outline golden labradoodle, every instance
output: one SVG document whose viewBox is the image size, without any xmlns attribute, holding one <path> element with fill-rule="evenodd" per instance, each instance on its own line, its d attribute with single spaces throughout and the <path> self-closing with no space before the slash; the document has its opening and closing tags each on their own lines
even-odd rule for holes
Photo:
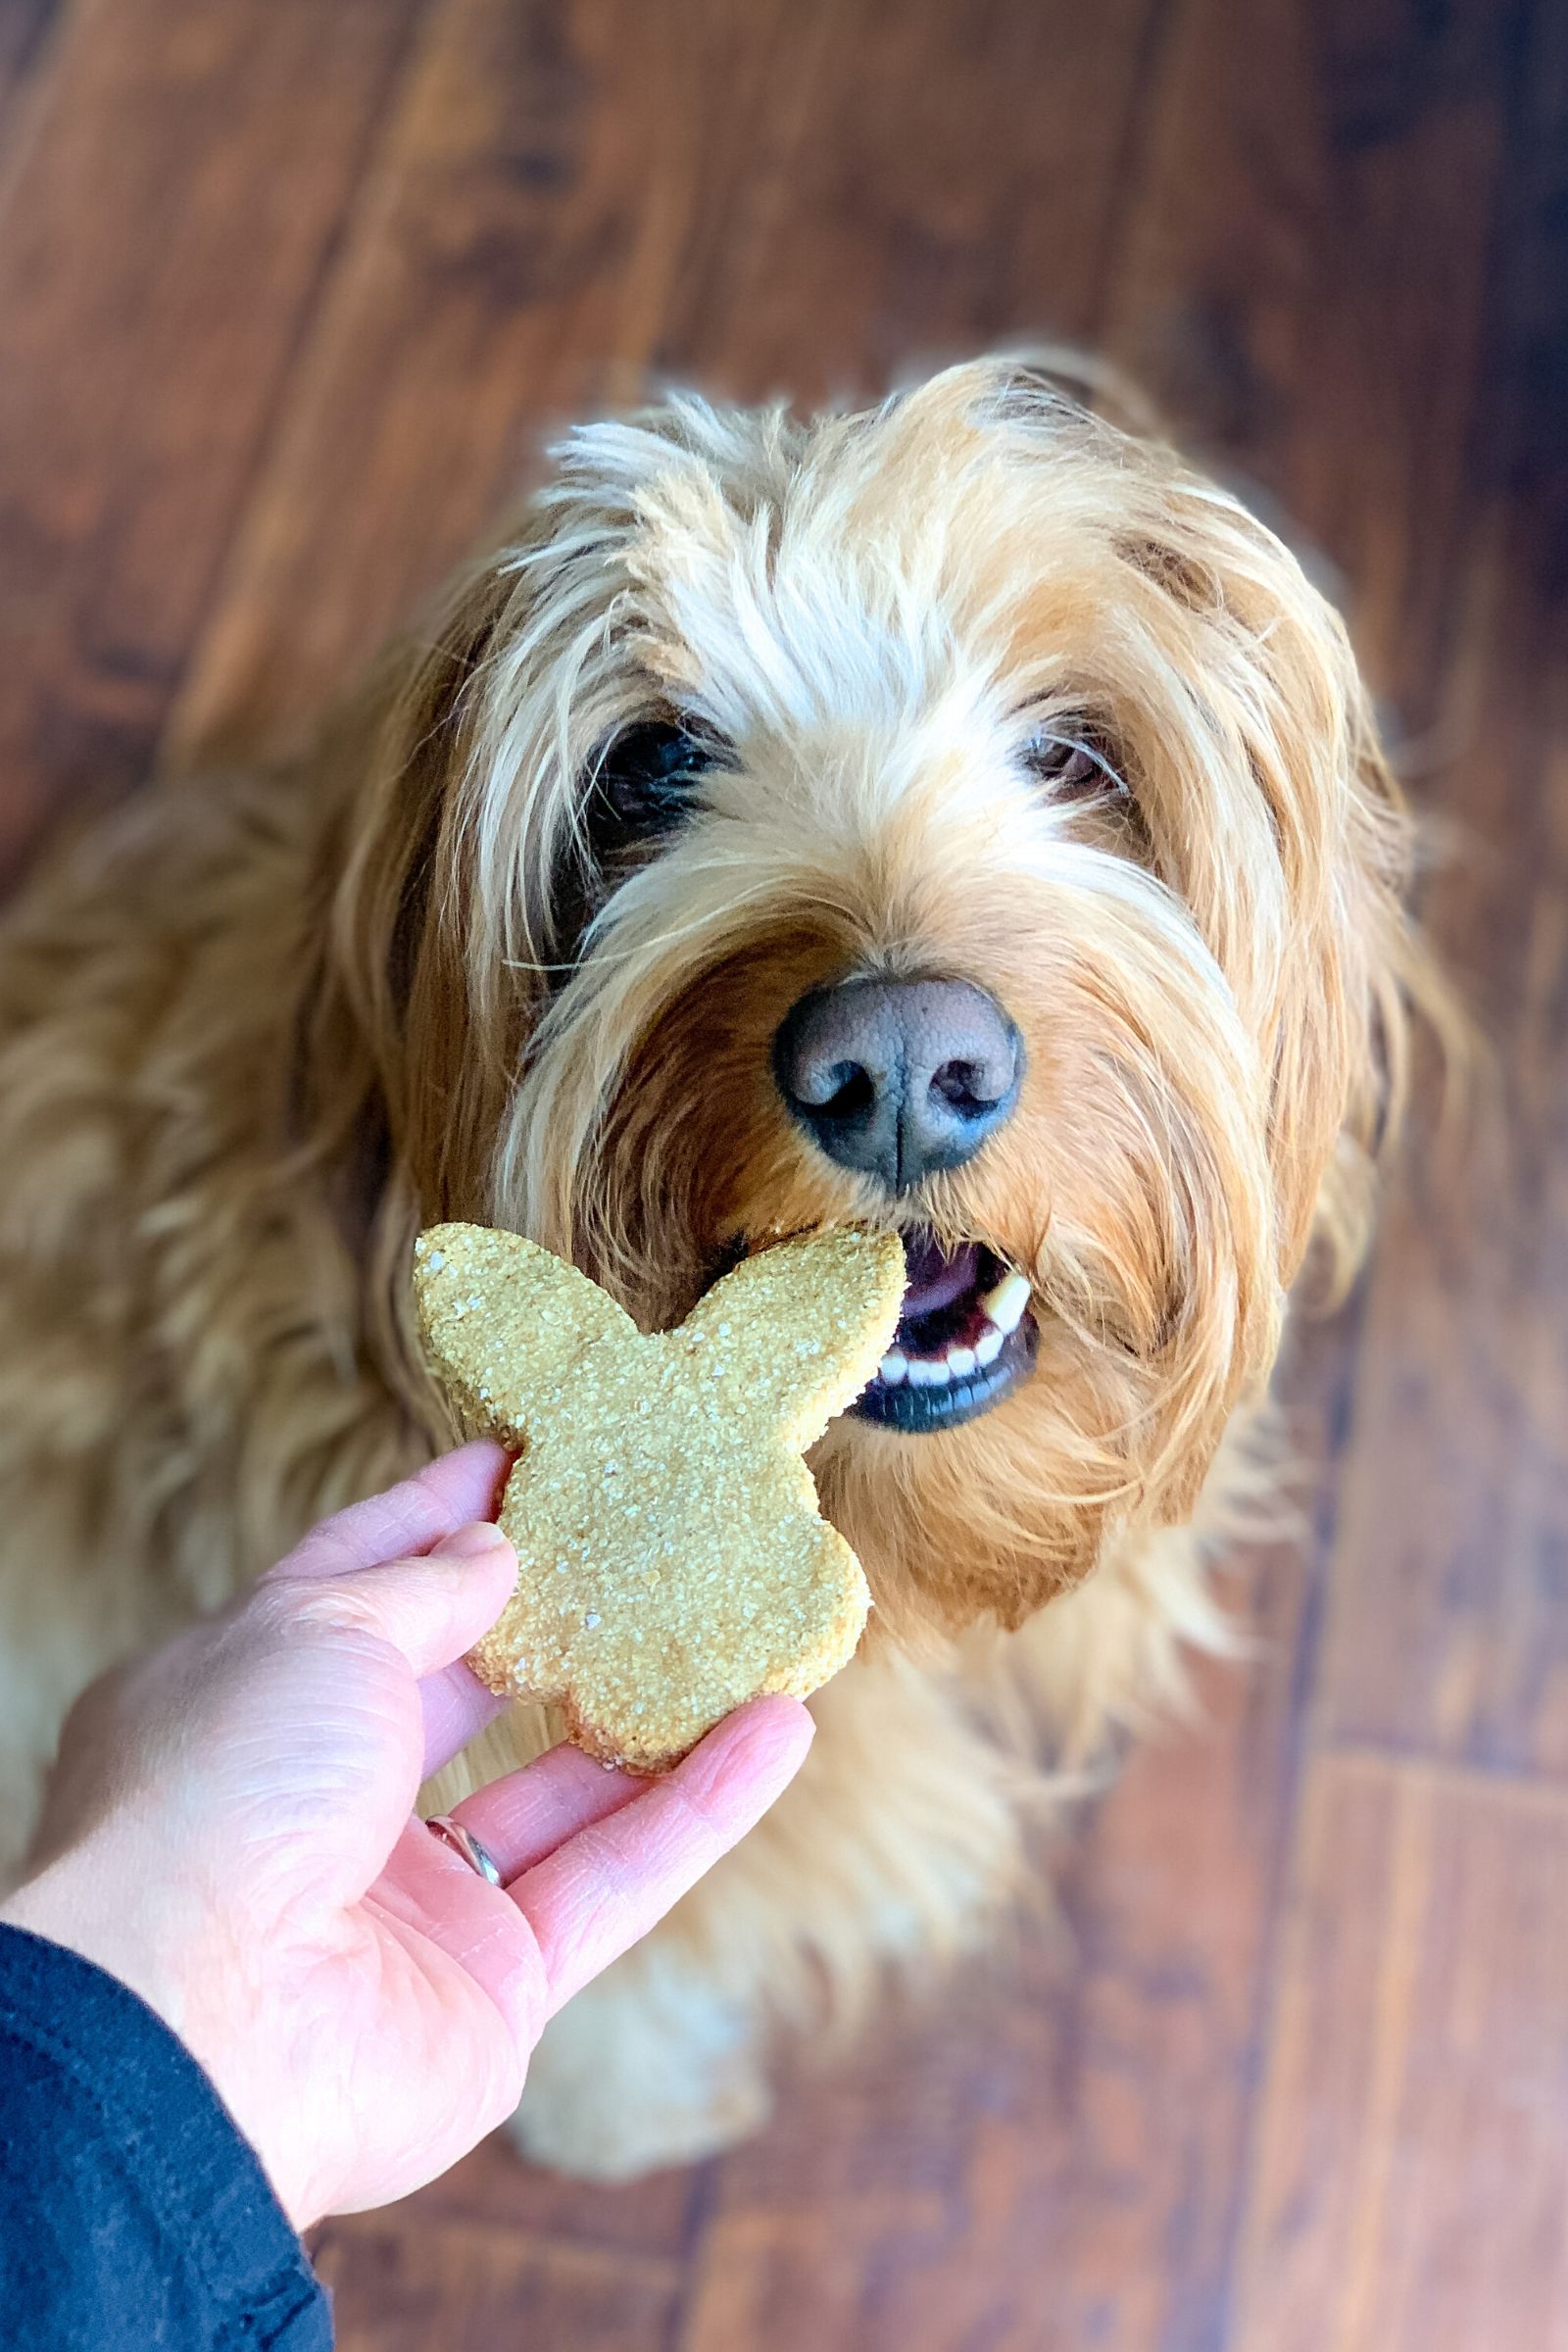
<svg viewBox="0 0 1568 2352">
<path fill-rule="evenodd" d="M 767 2045 L 781 2028 L 855 2016 L 890 1963 L 919 1970 L 973 1936 L 1017 1888 L 1031 1765 L 1083 1759 L 1176 1685 L 1180 1645 L 1224 1643 L 1207 1564 L 1234 1506 L 1291 1290 L 1310 1249 L 1342 1280 L 1364 1246 L 1373 1152 L 1398 1106 L 1409 1014 L 1440 997 L 1401 906 L 1412 842 L 1341 622 L 1274 534 L 1159 443 L 1121 431 L 1022 362 L 962 365 L 872 411 L 803 420 L 680 398 L 566 437 L 552 480 L 289 770 L 155 788 L 40 875 L 0 933 L 0 1646 L 6 1819 L 24 1826 L 72 1694 L 116 1655 L 232 1592 L 321 1513 L 405 1473 L 449 1433 L 410 1343 L 410 1248 L 419 1224 L 450 1217 L 512 1226 L 580 1263 L 650 1328 L 675 1320 L 735 1257 L 777 1235 L 848 1218 L 897 1228 L 907 1249 L 904 1320 L 878 1376 L 812 1456 L 825 1509 L 862 1557 L 876 1605 L 858 1659 L 818 1696 L 816 1747 L 789 1796 L 653 1938 L 564 2013 L 538 2055 L 518 2131 L 541 2159 L 606 2177 L 712 2150 L 764 2114 Z M 511 1755 L 545 1736 L 520 1707 L 498 1730 Z"/>
</svg>

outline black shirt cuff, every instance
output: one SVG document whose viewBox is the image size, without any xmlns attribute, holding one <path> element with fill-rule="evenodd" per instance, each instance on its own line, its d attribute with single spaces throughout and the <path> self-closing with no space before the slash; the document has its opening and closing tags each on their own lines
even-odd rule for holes
<svg viewBox="0 0 1568 2352">
<path fill-rule="evenodd" d="M 173 2352 L 330 2352 L 331 2330 L 326 2301 L 262 2167 L 197 2062 L 148 2006 L 118 1980 L 71 1951 L 20 1929 L 0 1925 L 0 2292 L 1 2337 L 36 2352 L 147 2352 L 153 2345 Z"/>
</svg>

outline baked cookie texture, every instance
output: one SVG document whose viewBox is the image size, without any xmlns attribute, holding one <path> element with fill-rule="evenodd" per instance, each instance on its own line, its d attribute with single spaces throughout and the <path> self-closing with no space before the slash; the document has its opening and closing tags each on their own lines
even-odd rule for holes
<svg viewBox="0 0 1568 2352">
<path fill-rule="evenodd" d="M 898 1236 L 841 1228 L 787 1241 L 743 1260 L 671 1332 L 648 1335 L 583 1273 L 509 1231 L 444 1223 L 416 1242 L 413 1289 L 426 1360 L 465 1424 L 518 1450 L 499 1515 L 520 1560 L 515 1594 L 469 1661 L 492 1690 L 559 1704 L 574 1742 L 602 1759 L 649 1773 L 668 1768 L 734 1706 L 761 1692 L 810 1693 L 854 1655 L 870 1599 L 852 1548 L 820 1516 L 804 1451 L 865 1386 L 891 1341 L 905 1291 L 905 1255 Z"/>
</svg>

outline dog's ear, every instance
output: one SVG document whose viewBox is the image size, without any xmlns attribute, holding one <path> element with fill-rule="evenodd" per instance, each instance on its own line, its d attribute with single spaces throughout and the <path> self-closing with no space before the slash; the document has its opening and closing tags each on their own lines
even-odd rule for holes
<svg viewBox="0 0 1568 2352">
<path fill-rule="evenodd" d="M 1407 1102 L 1413 1041 L 1418 1030 L 1435 1040 L 1446 1067 L 1452 1068 L 1466 1054 L 1465 1019 L 1407 906 L 1419 836 L 1379 738 L 1375 714 L 1343 632 L 1336 628 L 1326 678 L 1336 758 L 1325 778 L 1331 793 L 1322 894 L 1314 888 L 1284 957 L 1272 1061 L 1272 1153 L 1275 1169 L 1282 1281 L 1291 1281 L 1310 1244 L 1315 1251 L 1314 1272 L 1327 1303 L 1338 1303 L 1360 1267 L 1370 1236 L 1377 1167 L 1400 1132 Z M 1307 724 L 1324 689 L 1307 683 Z"/>
<path fill-rule="evenodd" d="M 306 1045 L 312 1127 L 330 1148 L 332 1127 L 374 1119 L 385 1132 L 385 1155 L 413 1174 L 421 1218 L 485 1213 L 466 1183 L 466 1140 L 483 1114 L 478 1099 L 493 1081 L 491 1043 L 470 1017 L 467 944 L 451 903 L 472 850 L 461 787 L 467 757 L 466 700 L 485 656 L 501 603 L 501 583 L 489 572 L 469 575 L 453 588 L 429 631 L 387 648 L 353 697 L 331 717 L 317 755 L 321 797 L 333 813 L 322 843 L 319 969 L 311 992 Z"/>
<path fill-rule="evenodd" d="M 1166 849 L 1183 892 L 1236 994 L 1263 1054 L 1275 1197 L 1279 1281 L 1289 1286 L 1315 1242 L 1329 1296 L 1343 1293 L 1367 1246 L 1376 1160 L 1397 1128 L 1405 1102 L 1413 1026 L 1428 1026 L 1448 1057 L 1462 1042 L 1464 1021 L 1407 909 L 1417 831 L 1380 742 L 1375 712 L 1341 618 L 1281 540 L 1233 497 L 1179 475 L 1168 493 L 1169 527 L 1129 532 L 1117 551 L 1179 618 L 1164 648 L 1189 676 L 1198 749 L 1189 764 L 1213 800 L 1201 823 L 1165 808 Z"/>
<path fill-rule="evenodd" d="M 335 813 L 323 845 L 322 966 L 309 1051 L 318 1092 L 343 1103 L 357 1065 L 385 1124 L 391 1160 L 411 1179 L 420 1218 L 490 1217 L 491 1148 L 550 985 L 552 890 L 572 844 L 574 793 L 560 640 L 571 627 L 592 640 L 581 580 L 597 593 L 610 567 L 541 501 L 501 548 L 458 576 L 417 634 L 392 644 L 328 730 L 319 754 L 322 796 Z"/>
</svg>

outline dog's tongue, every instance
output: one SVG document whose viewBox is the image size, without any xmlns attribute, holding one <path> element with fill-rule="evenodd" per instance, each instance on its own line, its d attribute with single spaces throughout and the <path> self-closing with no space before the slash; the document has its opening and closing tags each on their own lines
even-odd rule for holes
<svg viewBox="0 0 1568 2352">
<path fill-rule="evenodd" d="M 979 1271 L 979 1247 L 970 1242 L 949 1255 L 930 1232 L 906 1233 L 906 1288 L 902 1314 L 913 1318 L 938 1311 L 977 1285 Z"/>
</svg>

